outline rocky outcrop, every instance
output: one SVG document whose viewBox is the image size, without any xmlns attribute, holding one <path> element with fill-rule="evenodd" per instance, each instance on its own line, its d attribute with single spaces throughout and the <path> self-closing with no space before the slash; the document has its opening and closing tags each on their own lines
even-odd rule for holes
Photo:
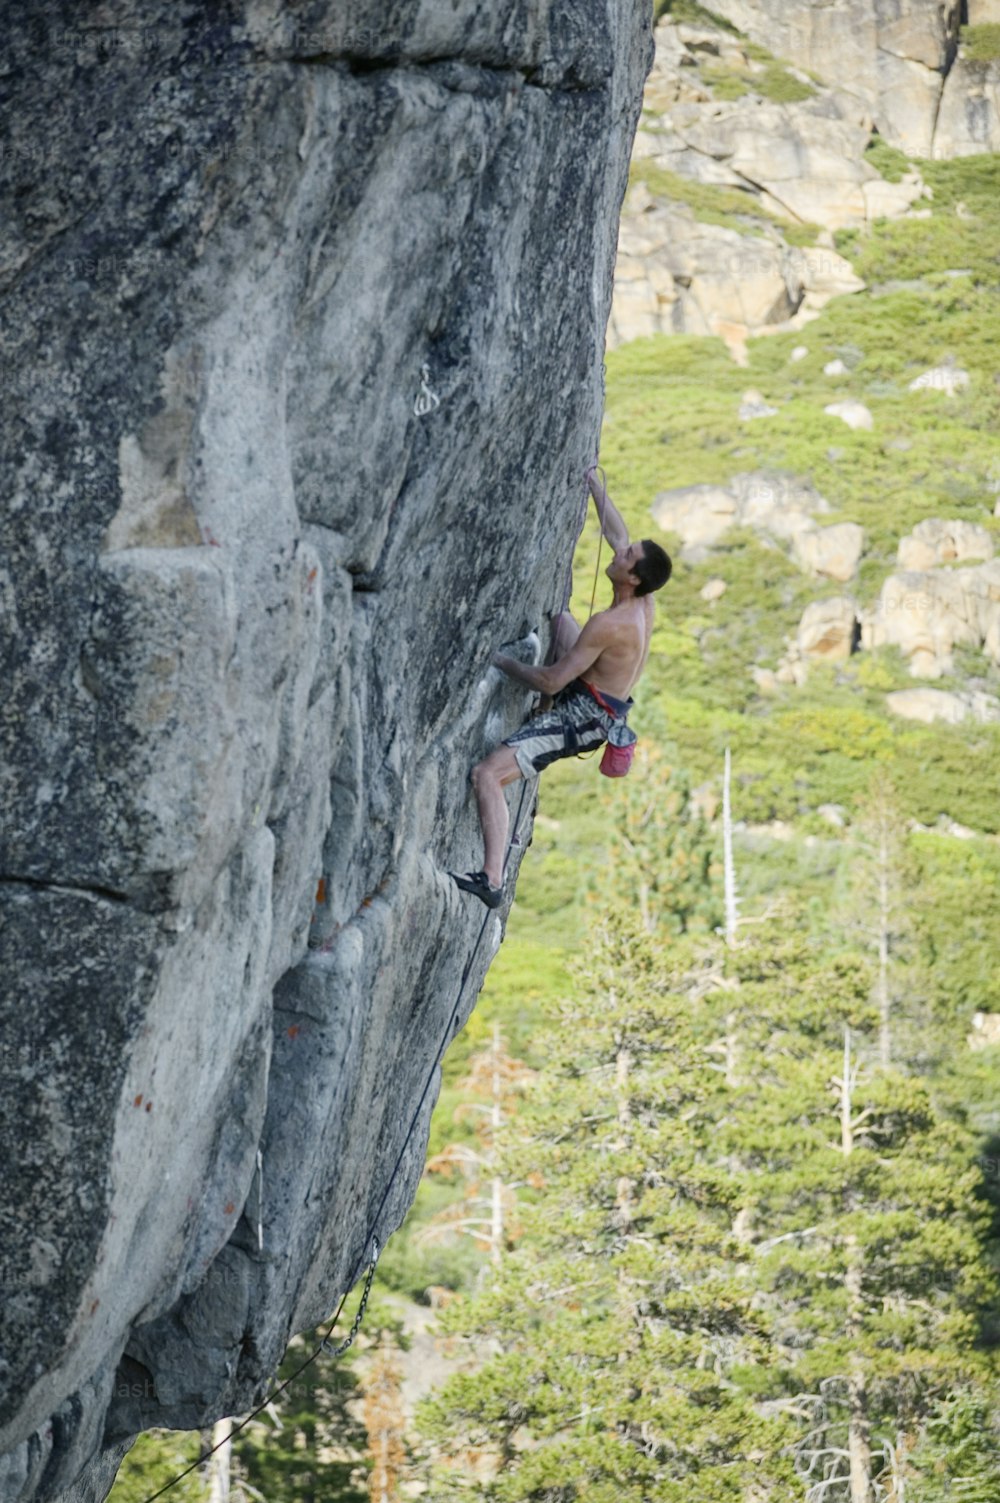
<svg viewBox="0 0 1000 1503">
<path fill-rule="evenodd" d="M 805 608 L 794 638 L 788 640 L 786 651 L 774 674 L 774 683 L 803 685 L 807 680 L 810 663 L 816 661 L 839 662 L 847 660 L 855 649 L 858 635 L 858 608 L 854 599 L 844 594 L 812 602 Z M 759 687 L 766 693 L 771 680 L 757 680 Z"/>
<path fill-rule="evenodd" d="M 863 549 L 863 528 L 852 522 L 820 527 L 814 518 L 830 511 L 830 505 L 809 482 L 783 472 L 763 471 L 737 474 L 724 486 L 705 484 L 675 488 L 657 494 L 651 512 L 660 527 L 681 537 L 680 557 L 687 562 L 701 562 L 731 526 L 749 527 L 768 540 L 790 544 L 792 558 L 815 576 L 847 581 L 854 575 Z"/>
<path fill-rule="evenodd" d="M 748 337 L 797 328 L 812 320 L 832 297 L 862 290 L 865 285 L 842 256 L 824 247 L 791 247 L 777 233 L 744 234 L 724 226 L 701 223 L 685 203 L 657 202 L 643 183 L 634 184 L 623 209 L 608 348 L 655 332 L 720 336 L 732 345 L 743 345 Z"/>
<path fill-rule="evenodd" d="M 937 678 L 953 669 L 953 648 L 962 644 L 983 650 L 996 662 L 1000 662 L 1000 560 L 962 568 L 895 572 L 886 578 L 874 609 L 863 616 L 861 641 L 863 648 L 897 645 L 915 677 Z"/>
<path fill-rule="evenodd" d="M 476 851 L 468 765 L 522 713 L 525 698 L 484 669 L 491 647 L 535 625 L 557 601 L 600 414 L 599 378 L 617 217 L 651 44 L 645 8 L 628 0 L 495 13 L 479 6 L 333 5 L 123 5 L 74 25 L 65 8 L 34 0 L 7 23 L 8 136 L 0 165 L 10 207 L 0 237 L 3 342 L 5 687 L 2 860 L 4 1205 L 0 1497 L 83 1503 L 102 1497 L 129 1438 L 146 1425 L 192 1427 L 246 1408 L 267 1383 L 290 1332 L 320 1321 L 363 1262 L 372 1230 L 384 1240 L 405 1214 L 421 1169 L 438 1044 L 468 1013 L 500 929 L 489 919 L 460 1008 L 451 1012 L 483 915 L 442 873 Z"/>
<path fill-rule="evenodd" d="M 960 724 L 968 720 L 980 723 L 1000 722 L 1000 702 L 994 697 L 980 691 L 952 692 L 921 687 L 890 692 L 886 696 L 886 704 L 890 711 L 900 717 L 926 723 L 942 722 L 950 724 Z"/>
<path fill-rule="evenodd" d="M 720 28 L 678 25 L 668 14 L 656 25 L 656 58 L 646 86 L 643 115 L 632 156 L 655 190 L 640 178 L 632 187 L 623 210 L 609 346 L 658 332 L 722 336 L 741 362 L 748 337 L 797 328 L 811 320 L 832 297 L 863 290 L 864 283 L 832 248 L 832 230 L 905 214 L 926 189 L 917 170 L 906 172 L 898 182 L 886 182 L 864 156 L 871 132 L 871 116 L 849 92 L 801 80 L 807 96 L 793 103 L 776 103 L 754 88 L 767 69 L 738 38 Z M 677 179 L 729 191 L 724 224 L 708 209 L 699 214 L 684 201 Z M 818 226 L 826 243 L 803 247 L 789 244 L 780 226 L 797 220 Z M 716 97 L 712 81 L 720 71 L 742 94 Z M 656 189 L 656 172 L 672 174 Z"/>
<path fill-rule="evenodd" d="M 706 556 L 704 550 L 719 540 L 730 526 L 750 527 L 775 540 L 789 542 L 799 533 L 815 527 L 814 517 L 830 512 L 830 504 L 808 481 L 787 472 L 765 470 L 737 474 L 724 486 L 704 484 L 670 489 L 657 494 L 652 506 L 652 514 L 660 527 L 679 536 L 682 542 L 680 557 L 691 563 Z"/>
<path fill-rule="evenodd" d="M 788 6 L 784 0 L 714 0 L 713 9 L 759 44 L 826 79 L 835 68 L 835 80 L 865 106 L 885 139 L 915 156 L 933 156 L 935 126 L 947 72 L 955 56 L 962 7 L 954 0 L 816 0 Z"/>
<path fill-rule="evenodd" d="M 918 173 L 912 172 L 896 183 L 886 182 L 863 156 L 873 128 L 871 114 L 848 89 L 832 78 L 827 85 L 805 81 L 804 98 L 788 103 L 777 102 L 754 88 L 755 78 L 767 70 L 744 50 L 738 39 L 716 28 L 697 30 L 677 25 L 667 15 L 656 27 L 656 56 L 645 94 L 646 113 L 636 139 L 634 157 L 701 183 L 739 188 L 766 210 L 831 229 L 861 225 L 878 216 L 901 214 L 925 191 Z M 702 83 L 698 65 L 717 59 L 742 92 L 737 98 L 716 97 L 711 83 Z"/>
<path fill-rule="evenodd" d="M 978 61 L 966 57 L 961 47 L 945 82 L 933 138 L 933 154 L 937 159 L 1000 151 L 1000 59 Z"/>
<path fill-rule="evenodd" d="M 900 539 L 897 549 L 897 562 L 900 569 L 908 571 L 923 571 L 942 564 L 976 561 L 989 561 L 993 556 L 993 542 L 990 534 L 984 526 L 959 519 L 928 518 L 916 525 L 911 533 Z"/>
</svg>

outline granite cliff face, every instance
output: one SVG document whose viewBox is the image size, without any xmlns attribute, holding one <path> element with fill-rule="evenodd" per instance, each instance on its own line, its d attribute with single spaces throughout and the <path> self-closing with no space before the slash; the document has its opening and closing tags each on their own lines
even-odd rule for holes
<svg viewBox="0 0 1000 1503">
<path fill-rule="evenodd" d="M 1000 66 L 966 59 L 958 43 L 961 24 L 983 25 L 1000 21 L 1000 9 L 994 0 L 811 0 L 789 6 L 784 0 L 714 0 L 712 9 L 757 42 L 824 78 L 835 77 L 845 91 L 863 104 L 883 137 L 913 156 L 942 158 L 996 150 L 1000 137 Z"/>
<path fill-rule="evenodd" d="M 147 1425 L 191 1427 L 245 1407 L 262 1391 L 290 1333 L 324 1318 L 363 1260 L 371 1230 L 385 1239 L 406 1212 L 420 1171 L 433 1090 L 403 1146 L 485 910 L 453 889 L 441 870 L 477 854 L 467 768 L 521 714 L 525 698 L 485 666 L 494 645 L 520 637 L 558 603 L 600 412 L 600 370 L 620 202 L 651 48 L 648 8 L 634 0 L 495 6 L 259 0 L 225 6 L 36 3 L 24 6 L 5 37 L 6 142 L 0 168 L 7 208 L 0 237 L 6 474 L 0 583 L 5 655 L 2 780 L 4 1257 L 0 1381 L 0 1496 L 7 1501 L 101 1499 L 130 1437 Z M 501 930 L 492 919 L 461 1005 L 464 1021 Z"/>
</svg>

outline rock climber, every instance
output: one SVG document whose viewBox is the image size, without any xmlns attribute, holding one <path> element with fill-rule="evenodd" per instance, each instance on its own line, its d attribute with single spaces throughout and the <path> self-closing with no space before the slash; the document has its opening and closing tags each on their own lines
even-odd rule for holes
<svg viewBox="0 0 1000 1503">
<path fill-rule="evenodd" d="M 499 652 L 491 660 L 494 667 L 543 695 L 541 710 L 472 769 L 471 778 L 476 796 L 484 844 L 483 870 L 451 876 L 460 888 L 477 896 L 488 908 L 498 907 L 503 898 L 503 870 L 508 821 L 504 787 L 521 778 L 533 778 L 551 763 L 605 743 L 615 722 L 626 715 L 633 702 L 629 695 L 646 665 L 654 622 L 654 604 L 650 595 L 669 581 L 673 566 L 667 553 L 653 540 L 631 542 L 623 520 L 592 465 L 585 474 L 604 536 L 615 553 L 605 572 L 614 589 L 611 607 L 592 616 L 582 630 L 567 611 L 554 618 L 554 663 L 546 667 L 535 667 Z"/>
</svg>

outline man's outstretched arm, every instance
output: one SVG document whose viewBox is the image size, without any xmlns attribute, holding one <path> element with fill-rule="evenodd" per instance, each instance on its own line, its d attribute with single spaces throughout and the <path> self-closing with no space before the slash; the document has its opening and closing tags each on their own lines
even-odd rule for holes
<svg viewBox="0 0 1000 1503">
<path fill-rule="evenodd" d="M 629 536 L 627 528 L 618 510 L 611 501 L 606 489 L 597 476 L 596 467 L 591 467 L 587 472 L 588 487 L 594 500 L 603 534 L 613 549 L 618 550 L 628 546 Z"/>
<path fill-rule="evenodd" d="M 493 654 L 492 663 L 506 674 L 542 694 L 553 695 L 587 670 L 601 654 L 607 644 L 606 627 L 601 617 L 594 617 L 585 626 L 571 649 L 555 663 L 546 667 L 533 667 L 501 653 Z"/>
</svg>

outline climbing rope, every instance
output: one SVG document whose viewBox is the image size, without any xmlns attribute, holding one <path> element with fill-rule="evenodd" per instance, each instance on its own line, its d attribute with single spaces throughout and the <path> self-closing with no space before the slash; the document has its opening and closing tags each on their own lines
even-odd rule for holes
<svg viewBox="0 0 1000 1503">
<path fill-rule="evenodd" d="M 228 1435 L 204 1452 L 157 1491 L 144 1499 L 142 1503 L 154 1503 L 207 1460 L 269 1406 L 326 1350 L 334 1360 L 342 1356 L 354 1342 L 364 1316 L 381 1248 L 375 1232 L 392 1189 L 435 1074 L 442 1060 L 457 1019 L 465 987 L 492 913 L 487 910 L 463 971 L 444 1034 L 377 1210 L 371 1224 L 373 1229 L 366 1239 L 365 1248 L 371 1248 L 370 1256 L 364 1256 L 352 1276 L 321 1341 L 288 1378 L 270 1392 L 262 1402 L 239 1422 L 233 1424 Z M 345 1339 L 334 1348 L 329 1347 L 330 1338 L 339 1320 L 348 1296 L 368 1263 L 364 1290 L 350 1331 Z M 519 830 L 528 784 L 524 779 L 513 829 L 514 833 L 508 845 L 505 867 Z"/>
<path fill-rule="evenodd" d="M 588 620 L 592 617 L 596 598 L 596 592 L 599 578 L 602 547 L 604 539 L 604 513 L 599 505 L 598 509 L 599 517 L 599 537 L 594 579 L 588 616 Z M 601 466 L 595 464 L 594 468 L 602 477 L 602 486 L 606 497 L 607 487 L 606 473 Z"/>
</svg>

